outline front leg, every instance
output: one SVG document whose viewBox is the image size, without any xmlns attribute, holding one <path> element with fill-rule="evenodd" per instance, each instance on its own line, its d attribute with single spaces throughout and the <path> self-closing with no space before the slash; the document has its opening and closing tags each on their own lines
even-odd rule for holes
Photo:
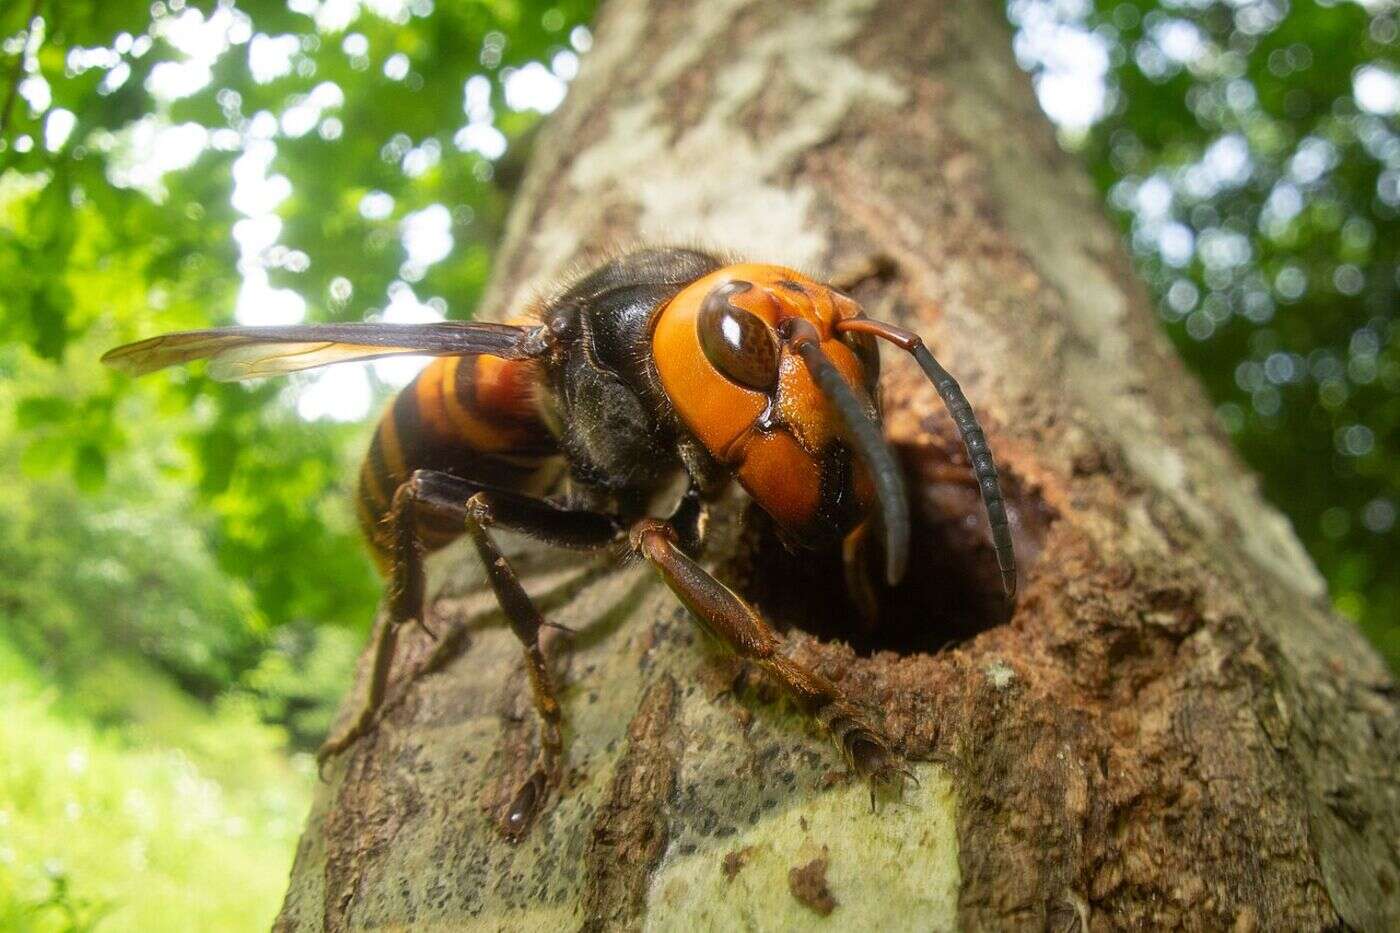
<svg viewBox="0 0 1400 933">
<path fill-rule="evenodd" d="M 676 532 L 666 523 L 649 518 L 637 523 L 630 533 L 630 545 L 659 571 L 663 579 L 701 624 L 704 629 L 742 659 L 752 661 L 774 678 L 793 696 L 805 713 L 812 716 L 828 731 L 855 772 L 872 783 L 872 807 L 875 785 L 902 786 L 903 779 L 914 777 L 880 729 L 830 681 L 781 653 L 782 640 L 755 610 L 678 548 Z"/>
</svg>

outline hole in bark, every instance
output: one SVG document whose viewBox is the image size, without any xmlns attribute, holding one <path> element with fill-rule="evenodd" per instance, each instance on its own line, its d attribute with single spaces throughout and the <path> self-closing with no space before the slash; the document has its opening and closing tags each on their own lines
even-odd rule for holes
<svg viewBox="0 0 1400 933">
<path fill-rule="evenodd" d="M 824 639 L 845 641 L 863 656 L 887 649 L 900 654 L 930 653 L 1007 622 L 997 563 L 990 544 L 985 514 L 976 486 L 966 476 L 965 464 L 951 461 L 941 449 L 920 447 L 898 449 L 909 484 L 913 530 L 908 574 L 894 589 L 883 586 L 878 565 L 870 568 L 879 598 L 879 617 L 873 628 L 866 625 L 846 586 L 840 553 L 792 553 L 782 546 L 768 517 L 754 505 L 749 508 L 743 540 L 734 565 L 742 594 L 781 630 L 795 627 Z M 1003 467 L 1001 484 L 1011 510 L 1019 577 L 1023 589 L 1028 571 L 1038 557 L 1047 528 L 1056 516 L 1046 504 Z"/>
</svg>

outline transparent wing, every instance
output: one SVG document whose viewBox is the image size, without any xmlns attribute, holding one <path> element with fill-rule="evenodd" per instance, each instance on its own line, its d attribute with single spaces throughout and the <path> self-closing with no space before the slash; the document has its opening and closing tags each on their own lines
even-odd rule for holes
<svg viewBox="0 0 1400 933">
<path fill-rule="evenodd" d="M 362 323 L 258 327 L 233 327 L 172 333 L 117 347 L 103 355 L 102 362 L 133 376 L 200 359 L 209 359 L 209 376 L 222 382 L 279 375 L 342 362 L 367 360 L 402 354 L 436 355 L 486 354 L 517 360 L 534 355 L 527 345 L 538 329 L 491 323 L 443 323 L 404 325 Z"/>
</svg>

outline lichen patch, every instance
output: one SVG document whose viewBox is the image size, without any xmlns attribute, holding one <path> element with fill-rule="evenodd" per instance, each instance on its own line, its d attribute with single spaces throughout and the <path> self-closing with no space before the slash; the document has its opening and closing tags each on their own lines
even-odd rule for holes
<svg viewBox="0 0 1400 933">
<path fill-rule="evenodd" d="M 956 831 L 956 798 L 948 775 L 938 765 L 915 765 L 919 785 L 906 787 L 902 801 L 881 801 L 878 818 L 870 819 L 869 788 L 862 782 L 852 782 L 793 797 L 732 837 L 712 840 L 682 854 L 674 844 L 652 877 L 647 898 L 645 929 L 653 931 L 708 929 L 804 929 L 819 921 L 820 905 L 831 899 L 831 921 L 850 929 L 911 930 L 946 930 L 955 928 L 960 875 Z M 791 881 L 794 868 L 800 877 Z"/>
</svg>

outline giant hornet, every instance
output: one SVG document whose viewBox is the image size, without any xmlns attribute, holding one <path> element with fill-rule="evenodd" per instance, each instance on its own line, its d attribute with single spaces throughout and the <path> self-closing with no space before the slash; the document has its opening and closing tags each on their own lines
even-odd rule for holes
<svg viewBox="0 0 1400 933">
<path fill-rule="evenodd" d="M 551 298 L 524 323 L 344 324 L 226 328 L 167 334 L 113 349 L 102 360 L 134 376 L 205 357 L 215 379 L 240 380 L 398 354 L 437 356 L 396 398 L 379 423 L 359 475 L 357 505 L 364 533 L 388 584 L 389 623 L 379 628 L 366 702 L 352 721 L 324 744 L 317 757 L 324 763 L 372 729 L 385 692 L 398 629 L 408 621 L 426 625 L 424 555 L 468 534 L 523 653 L 542 733 L 537 759 L 502 818 L 502 831 L 513 839 L 523 833 L 560 783 L 562 752 L 561 711 L 538 636 L 546 623 L 492 538 L 492 527 L 515 530 L 554 546 L 585 549 L 617 548 L 647 560 L 711 636 L 773 677 L 829 732 L 854 771 L 872 784 L 898 785 L 911 775 L 880 728 L 834 684 L 784 654 L 782 640 L 750 605 L 699 565 L 707 508 L 735 480 L 772 519 L 787 548 L 842 548 L 849 587 L 867 587 L 865 548 L 882 544 L 884 579 L 893 586 L 905 573 L 910 535 L 909 505 L 902 475 L 881 431 L 877 337 L 912 354 L 939 392 L 963 439 L 986 510 L 1007 602 L 1014 600 L 1016 580 L 1012 541 L 993 457 L 964 393 L 913 332 L 868 318 L 852 298 L 789 267 L 728 262 L 701 250 L 643 249 L 606 262 Z M 649 514 L 656 500 L 681 475 L 686 489 L 665 519 Z M 562 458 L 568 479 L 550 490 L 547 479 Z"/>
</svg>

